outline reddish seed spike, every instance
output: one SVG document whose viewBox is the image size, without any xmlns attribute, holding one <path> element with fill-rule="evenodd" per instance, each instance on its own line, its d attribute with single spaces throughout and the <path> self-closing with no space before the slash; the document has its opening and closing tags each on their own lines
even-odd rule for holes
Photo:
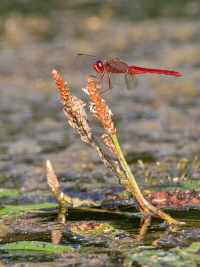
<svg viewBox="0 0 200 267">
<path fill-rule="evenodd" d="M 165 70 L 155 69 L 145 68 L 134 66 L 130 66 L 130 69 L 129 67 L 131 74 L 151 73 L 153 73 L 162 74 L 176 76 L 183 76 L 183 75 L 177 72 L 173 71 Z"/>
</svg>

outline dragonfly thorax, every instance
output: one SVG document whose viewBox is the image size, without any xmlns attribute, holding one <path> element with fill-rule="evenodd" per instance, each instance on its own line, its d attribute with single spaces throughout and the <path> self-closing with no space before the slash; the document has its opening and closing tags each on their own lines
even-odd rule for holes
<svg viewBox="0 0 200 267">
<path fill-rule="evenodd" d="M 97 72 L 102 72 L 104 68 L 102 61 L 98 60 L 93 64 L 94 71 L 95 70 Z"/>
</svg>

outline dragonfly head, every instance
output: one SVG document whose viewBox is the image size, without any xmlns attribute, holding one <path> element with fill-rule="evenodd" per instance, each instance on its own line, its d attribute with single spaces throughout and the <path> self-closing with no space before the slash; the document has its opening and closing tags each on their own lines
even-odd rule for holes
<svg viewBox="0 0 200 267">
<path fill-rule="evenodd" d="M 95 70 L 97 72 L 102 72 L 104 68 L 102 61 L 98 60 L 93 64 L 94 71 Z"/>
</svg>

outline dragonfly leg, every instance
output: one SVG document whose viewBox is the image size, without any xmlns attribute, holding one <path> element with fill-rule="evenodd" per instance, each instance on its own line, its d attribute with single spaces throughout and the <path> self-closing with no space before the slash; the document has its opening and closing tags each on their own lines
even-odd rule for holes
<svg viewBox="0 0 200 267">
<path fill-rule="evenodd" d="M 105 75 L 105 72 L 102 72 L 96 75 L 91 75 L 89 76 L 96 79 L 100 79 L 100 81 L 98 82 L 95 81 L 94 83 L 96 84 L 100 84 L 103 83 Z"/>
<path fill-rule="evenodd" d="M 109 88 L 103 91 L 104 92 L 99 93 L 101 96 L 104 95 L 109 92 L 112 88 Z"/>
<path fill-rule="evenodd" d="M 108 71 L 108 78 L 109 88 L 100 93 L 100 95 L 103 95 L 107 93 L 111 90 L 112 90 L 113 86 L 112 85 L 110 74 Z M 103 79 L 105 76 L 104 74 L 104 76 Z"/>
<path fill-rule="evenodd" d="M 106 73 L 108 74 L 108 80 L 109 88 L 100 93 L 100 95 L 103 95 L 108 92 L 113 88 L 111 81 L 110 74 L 109 72 L 104 71 L 100 73 L 95 76 L 96 75 L 90 75 L 90 77 L 98 79 L 100 79 L 100 81 L 96 82 L 93 83 L 98 84 L 102 84 L 104 81 Z"/>
</svg>

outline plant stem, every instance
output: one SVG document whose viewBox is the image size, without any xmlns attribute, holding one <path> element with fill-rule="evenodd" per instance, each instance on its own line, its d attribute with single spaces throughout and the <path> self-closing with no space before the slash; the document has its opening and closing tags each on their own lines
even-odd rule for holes
<svg viewBox="0 0 200 267">
<path fill-rule="evenodd" d="M 151 214 L 152 211 L 154 213 L 166 221 L 170 223 L 177 224 L 182 224 L 182 223 L 174 219 L 170 216 L 153 206 L 145 199 L 133 175 L 131 171 L 123 154 L 116 135 L 111 135 L 112 140 L 119 155 L 119 160 L 121 165 L 125 172 L 129 183 L 128 184 L 127 188 L 129 192 L 131 192 L 134 197 L 138 203 L 139 206 L 142 213 L 146 215 Z"/>
</svg>

